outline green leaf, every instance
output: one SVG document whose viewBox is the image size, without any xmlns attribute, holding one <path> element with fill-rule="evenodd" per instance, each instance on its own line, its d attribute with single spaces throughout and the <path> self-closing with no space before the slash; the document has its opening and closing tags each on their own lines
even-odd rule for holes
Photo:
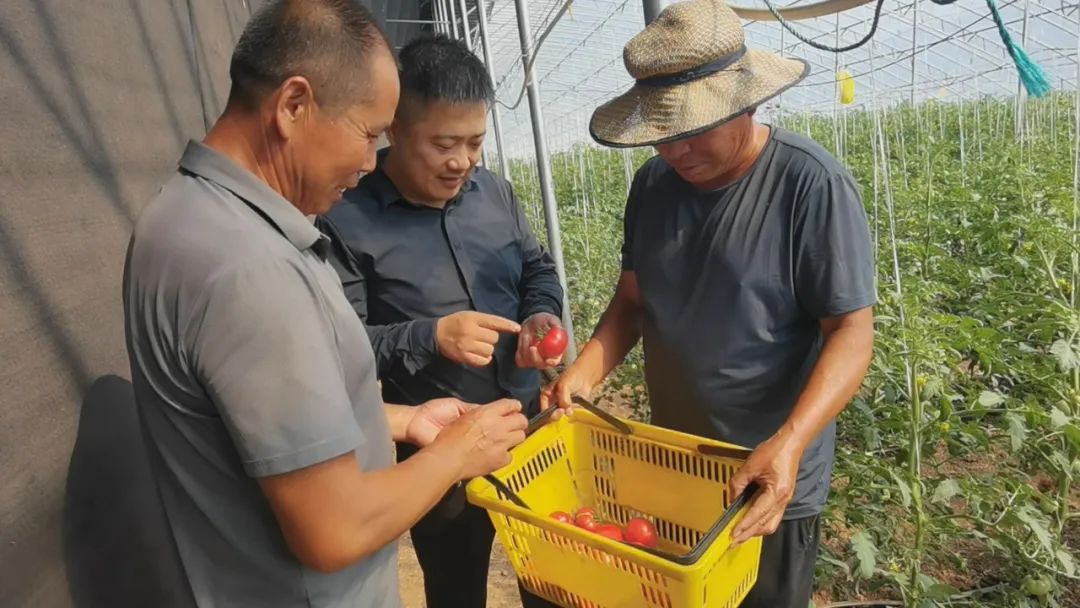
<svg viewBox="0 0 1080 608">
<path fill-rule="evenodd" d="M 1059 368 L 1063 371 L 1068 371 L 1080 366 L 1080 359 L 1069 340 L 1059 339 L 1052 344 L 1050 351 L 1057 361 Z"/>
<path fill-rule="evenodd" d="M 943 422 L 948 420 L 953 415 L 954 409 L 951 400 L 945 397 L 939 398 L 939 405 L 940 409 L 939 420 Z"/>
<path fill-rule="evenodd" d="M 1017 511 L 1017 516 L 1032 532 L 1046 551 L 1052 554 L 1054 553 L 1052 538 L 1040 514 L 1032 508 L 1027 506 Z"/>
<path fill-rule="evenodd" d="M 935 585 L 940 583 L 936 579 L 921 572 L 917 574 L 917 582 L 920 588 L 925 592 L 927 591 Z"/>
<path fill-rule="evenodd" d="M 1023 418 L 1018 414 L 1011 412 L 1005 415 L 1008 425 L 1008 433 L 1013 451 L 1018 451 L 1023 445 L 1026 435 L 1026 426 Z"/>
<path fill-rule="evenodd" d="M 874 451 L 880 447 L 881 443 L 881 438 L 880 433 L 875 425 L 871 424 L 867 424 L 862 427 L 861 431 L 867 450 Z"/>
<path fill-rule="evenodd" d="M 1000 404 L 1004 402 L 1004 398 L 1001 394 L 994 391 L 984 390 L 981 393 L 978 399 L 979 404 L 985 407 L 992 407 Z"/>
<path fill-rule="evenodd" d="M 932 497 L 932 502 L 937 503 L 948 503 L 954 497 L 961 494 L 962 491 L 958 483 L 952 479 L 946 479 L 939 483 Z"/>
<path fill-rule="evenodd" d="M 930 586 L 927 590 L 928 597 L 932 599 L 942 600 L 947 599 L 962 592 L 960 590 L 950 585 L 941 583 L 937 583 Z"/>
<path fill-rule="evenodd" d="M 823 553 L 819 557 L 820 560 L 830 564 L 842 570 L 849 578 L 851 574 L 851 568 L 846 562 L 836 559 Z"/>
<path fill-rule="evenodd" d="M 1054 407 L 1051 411 L 1051 423 L 1055 429 L 1061 428 L 1069 423 L 1069 416 L 1058 408 Z"/>
<path fill-rule="evenodd" d="M 1065 435 L 1073 445 L 1074 449 L 1080 449 L 1080 428 L 1075 424 L 1068 424 L 1064 427 L 1063 432 Z"/>
<path fill-rule="evenodd" d="M 1058 549 L 1055 553 L 1058 560 L 1061 564 L 1066 574 L 1071 577 L 1076 575 L 1076 566 L 1072 555 L 1067 549 Z"/>
<path fill-rule="evenodd" d="M 876 558 L 878 550 L 870 536 L 865 530 L 861 530 L 851 537 L 851 545 L 856 555 L 858 563 L 858 574 L 863 578 L 870 578 L 873 574 L 876 564 Z"/>
<path fill-rule="evenodd" d="M 1064 453 L 1060 451 L 1055 451 L 1050 454 L 1049 459 L 1053 464 L 1057 466 L 1058 470 L 1069 476 L 1072 470 L 1072 464 Z"/>
<path fill-rule="evenodd" d="M 944 388 L 944 384 L 941 378 L 934 376 L 929 378 L 923 388 L 924 397 L 929 400 L 940 396 L 943 392 Z"/>
<path fill-rule="evenodd" d="M 911 491 L 907 481 L 901 478 L 895 470 L 890 470 L 890 472 L 896 482 L 901 494 L 901 500 L 903 508 L 910 508 L 911 504 Z"/>
</svg>

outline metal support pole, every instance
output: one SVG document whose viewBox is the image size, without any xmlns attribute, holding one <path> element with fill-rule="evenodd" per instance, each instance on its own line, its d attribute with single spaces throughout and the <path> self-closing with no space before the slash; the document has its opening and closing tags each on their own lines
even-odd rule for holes
<svg viewBox="0 0 1080 608">
<path fill-rule="evenodd" d="M 438 34 L 447 35 L 448 31 L 447 27 L 448 25 L 446 16 L 443 4 L 443 0 L 432 0 L 432 10 L 436 23 L 435 32 Z"/>
<path fill-rule="evenodd" d="M 914 110 L 915 102 L 916 72 L 917 50 L 918 19 L 919 15 L 918 8 L 918 0 L 913 0 L 912 8 L 913 6 L 912 28 L 910 78 L 910 102 Z"/>
<path fill-rule="evenodd" d="M 486 6 L 487 0 L 477 0 L 477 11 L 483 58 L 488 70 L 493 86 L 497 86 L 494 69 L 494 65 L 491 56 L 491 46 L 487 32 L 487 19 Z M 497 106 L 493 103 L 491 107 L 492 124 L 495 137 L 496 149 L 498 155 L 500 171 L 503 178 L 509 181 L 511 177 L 508 161 L 503 144 L 501 119 Z"/>
<path fill-rule="evenodd" d="M 646 26 L 653 21 L 667 5 L 671 4 L 671 0 L 643 0 L 644 18 Z"/>
<path fill-rule="evenodd" d="M 446 4 L 449 6 L 451 36 L 456 39 L 460 39 L 460 35 L 458 27 L 457 12 L 454 0 L 446 0 Z"/>
<path fill-rule="evenodd" d="M 462 26 L 465 44 L 471 52 L 473 49 L 471 31 L 469 25 L 469 21 L 466 0 L 459 0 L 459 4 L 462 17 Z"/>
<path fill-rule="evenodd" d="M 1018 77 L 1016 99 L 1014 113 L 1014 132 L 1018 140 L 1023 140 L 1025 129 L 1024 121 L 1026 92 L 1021 81 Z M 1024 13 L 1022 29 L 1022 46 L 1026 49 L 1028 41 L 1028 30 L 1030 7 L 1030 0 L 1025 0 L 1024 7 Z"/>
<path fill-rule="evenodd" d="M 545 138 L 540 93 L 533 69 L 529 69 L 532 63 L 531 32 L 526 0 L 515 0 L 523 66 L 526 70 L 525 76 L 535 148 L 537 168 L 539 176 L 550 251 L 556 265 L 557 274 L 563 290 L 563 325 L 569 336 L 569 343 L 565 359 L 567 363 L 573 362 L 577 355 L 564 262 L 561 246 L 561 235 L 550 164 Z"/>
</svg>

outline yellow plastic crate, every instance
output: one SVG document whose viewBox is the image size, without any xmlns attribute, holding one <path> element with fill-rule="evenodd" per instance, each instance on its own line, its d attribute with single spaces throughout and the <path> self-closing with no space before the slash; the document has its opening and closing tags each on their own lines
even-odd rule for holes
<svg viewBox="0 0 1080 608">
<path fill-rule="evenodd" d="M 573 415 L 541 427 L 513 451 L 511 464 L 493 474 L 530 508 L 521 508 L 483 477 L 471 481 L 466 488 L 469 502 L 486 509 L 520 581 L 533 593 L 569 608 L 737 608 L 756 581 L 761 549 L 760 537 L 731 548 L 730 532 L 749 507 L 747 498 L 730 496 L 728 482 L 748 453 L 744 448 L 626 420 L 633 433 L 624 434 L 590 412 L 576 409 Z M 634 516 L 652 520 L 658 532 L 660 554 L 615 541 L 551 519 L 552 511 L 570 512 L 586 505 L 595 509 L 599 519 L 623 526 Z"/>
</svg>

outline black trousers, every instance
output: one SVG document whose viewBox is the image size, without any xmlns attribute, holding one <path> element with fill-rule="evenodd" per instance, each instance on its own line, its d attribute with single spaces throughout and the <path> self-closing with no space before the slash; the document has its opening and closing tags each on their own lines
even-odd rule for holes
<svg viewBox="0 0 1080 608">
<path fill-rule="evenodd" d="M 494 528 L 486 511 L 466 502 L 463 486 L 453 490 L 411 529 L 411 538 L 424 578 L 426 608 L 486 608 L 488 574 L 494 534 Z M 531 594 L 519 585 L 523 608 L 548 608 L 557 606 Z M 414 446 L 398 445 L 398 461 L 403 460 L 417 451 Z"/>
<path fill-rule="evenodd" d="M 764 538 L 757 582 L 740 608 L 808 608 L 812 596 L 816 561 L 820 539 L 820 515 L 815 515 L 807 518 L 783 521 L 775 533 Z"/>
</svg>

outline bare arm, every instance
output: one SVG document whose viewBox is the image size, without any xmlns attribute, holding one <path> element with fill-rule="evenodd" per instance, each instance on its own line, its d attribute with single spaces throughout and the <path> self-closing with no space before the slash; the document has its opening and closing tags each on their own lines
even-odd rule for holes
<svg viewBox="0 0 1080 608">
<path fill-rule="evenodd" d="M 827 425 L 846 407 L 861 385 L 872 359 L 874 338 L 873 308 L 865 308 L 842 316 L 820 320 L 820 324 L 824 340 L 823 349 L 806 386 L 784 426 L 784 431 L 789 435 L 802 452 Z"/>
<path fill-rule="evenodd" d="M 399 465 L 381 471 L 365 472 L 361 470 L 353 452 L 299 471 L 261 479 L 259 483 L 272 508 L 289 548 L 301 563 L 314 570 L 325 573 L 337 571 L 372 554 L 395 539 L 419 520 L 460 477 L 460 465 L 436 450 L 423 450 Z"/>
<path fill-rule="evenodd" d="M 819 433 L 846 407 L 861 385 L 872 358 L 874 335 L 872 308 L 865 308 L 847 314 L 819 320 L 825 344 L 809 379 L 792 412 L 777 433 L 757 447 L 731 481 L 732 490 L 736 495 L 741 493 L 751 481 L 756 482 L 761 490 L 744 519 L 735 528 L 732 535 L 737 544 L 755 536 L 768 535 L 775 531 L 781 521 L 786 507 L 794 495 L 799 464 L 804 451 Z"/>
<path fill-rule="evenodd" d="M 386 403 L 384 406 L 384 411 L 387 417 L 392 439 L 396 442 L 401 442 L 406 441 L 406 431 L 415 411 L 408 406 Z"/>
<path fill-rule="evenodd" d="M 432 444 L 398 465 L 378 471 L 363 471 L 352 452 L 310 467 L 257 480 L 271 507 L 291 551 L 307 567 L 322 572 L 336 571 L 369 556 L 405 532 L 430 510 L 454 483 L 490 472 L 510 462 L 509 449 L 524 439 L 525 420 L 516 401 L 505 400 L 471 410 L 445 429 Z"/>
</svg>

